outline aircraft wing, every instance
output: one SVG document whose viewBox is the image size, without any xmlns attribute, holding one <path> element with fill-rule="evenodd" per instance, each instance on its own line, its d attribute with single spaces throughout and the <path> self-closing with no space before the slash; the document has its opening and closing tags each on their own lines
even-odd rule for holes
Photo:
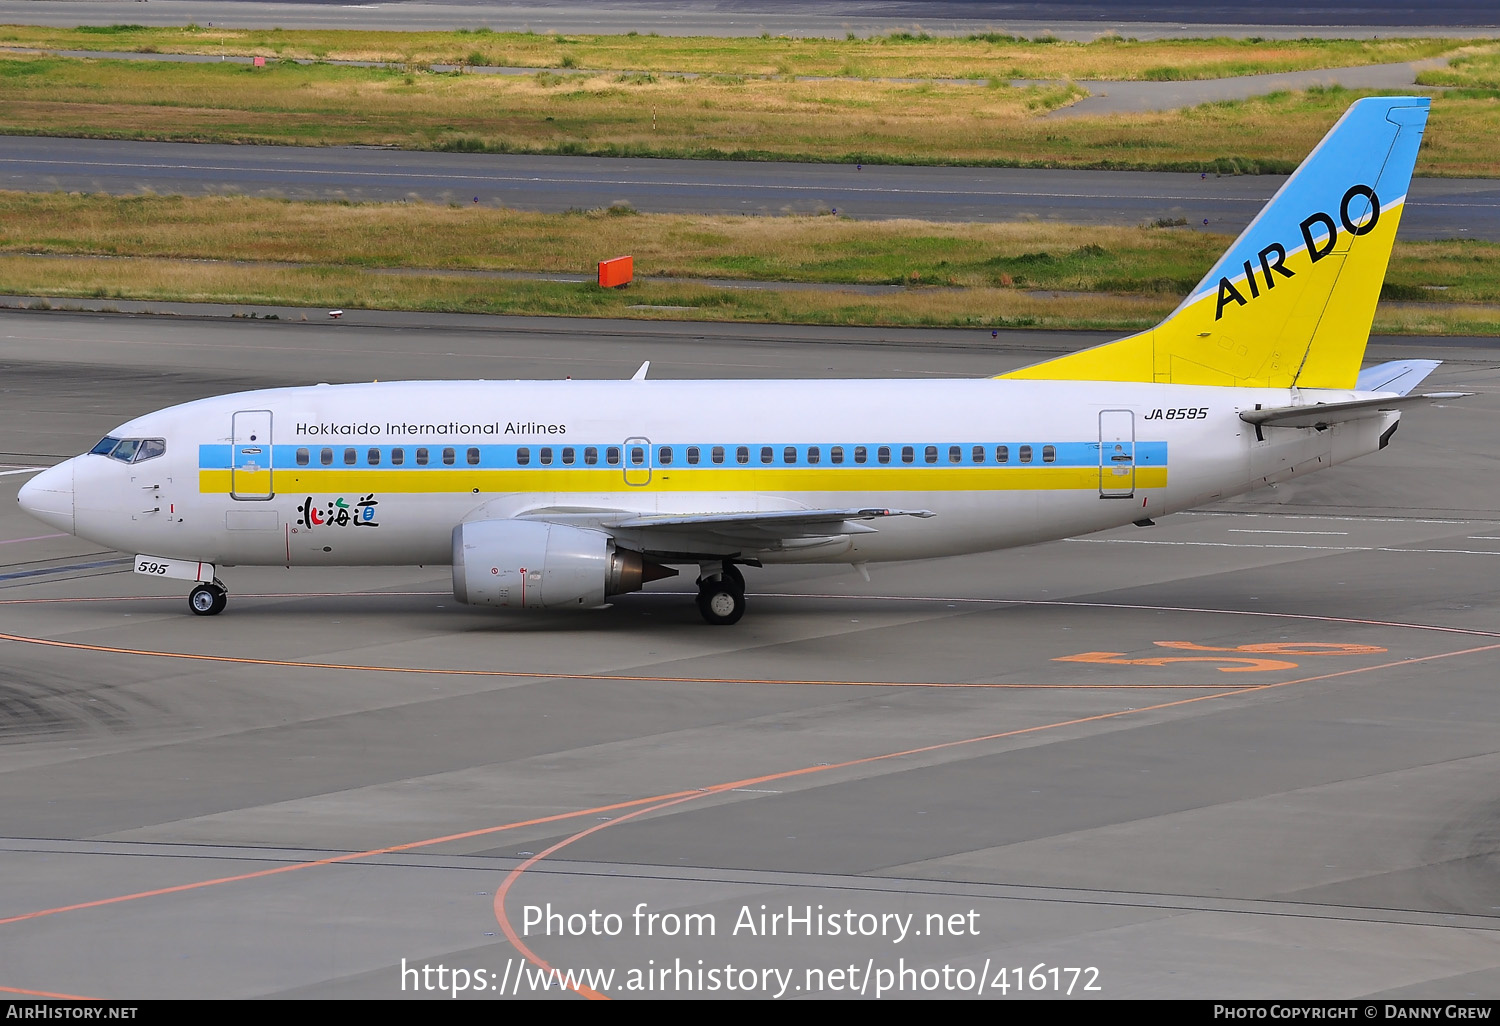
<svg viewBox="0 0 1500 1026">
<path fill-rule="evenodd" d="M 1240 419 L 1252 424 L 1281 427 L 1309 427 L 1324 428 L 1332 424 L 1378 416 L 1379 414 L 1409 406 L 1465 397 L 1473 393 L 1455 392 L 1442 392 L 1417 395 L 1398 395 L 1340 402 L 1247 410 L 1239 412 Z"/>
<path fill-rule="evenodd" d="M 623 529 L 685 529 L 723 534 L 753 534 L 760 538 L 822 537 L 831 534 L 861 533 L 872 529 L 852 522 L 896 516 L 933 517 L 934 513 L 928 510 L 858 509 L 839 509 L 764 511 L 698 514 L 636 514 L 612 521 L 604 521 L 602 526 Z"/>
<path fill-rule="evenodd" d="M 901 516 L 929 518 L 935 515 L 932 511 L 877 508 L 803 509 L 760 511 L 727 511 L 696 513 L 649 513 L 637 511 L 554 507 L 530 509 L 517 515 L 521 518 L 569 525 L 607 532 L 634 548 L 650 553 L 684 555 L 722 555 L 744 551 L 762 551 L 830 544 L 849 535 L 871 533 L 877 530 L 863 522 Z"/>
</svg>

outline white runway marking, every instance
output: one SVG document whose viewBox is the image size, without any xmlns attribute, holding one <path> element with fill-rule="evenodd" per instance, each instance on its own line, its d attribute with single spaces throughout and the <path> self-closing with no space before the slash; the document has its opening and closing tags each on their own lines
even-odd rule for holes
<svg viewBox="0 0 1500 1026">
<path fill-rule="evenodd" d="M 1500 555 L 1500 551 L 1490 550 L 1472 550 L 1439 548 L 1429 549 L 1371 546 L 1302 545 L 1281 543 L 1255 543 L 1157 540 L 1120 538 L 1108 539 L 1086 538 L 1071 538 L 1064 541 L 1088 543 L 1210 547 L 1220 547 L 1258 549 L 1289 549 L 1352 552 L 1427 553 Z"/>
<path fill-rule="evenodd" d="M 1351 523 L 1402 523 L 1456 525 L 1464 525 L 1476 522 L 1471 520 L 1433 519 L 1398 517 L 1376 517 L 1335 515 L 1297 514 L 1274 512 L 1244 512 L 1228 510 L 1186 510 L 1170 515 L 1175 516 L 1248 517 L 1269 517 L 1281 520 L 1326 520 Z"/>
<path fill-rule="evenodd" d="M 1228 529 L 1230 533 L 1274 534 L 1297 535 L 1348 535 L 1348 531 L 1307 531 L 1263 529 Z"/>
</svg>

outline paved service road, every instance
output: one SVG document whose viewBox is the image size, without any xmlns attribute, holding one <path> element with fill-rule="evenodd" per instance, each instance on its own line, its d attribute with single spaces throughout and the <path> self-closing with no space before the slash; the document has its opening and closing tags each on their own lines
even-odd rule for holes
<svg viewBox="0 0 1500 1026">
<path fill-rule="evenodd" d="M 454 606 L 446 567 L 307 570 L 229 568 L 230 610 L 211 620 L 188 615 L 182 589 L 127 573 L 116 554 L 54 532 L 17 511 L 18 465 L 0 469 L 0 985 L 10 997 L 40 993 L 118 998 L 491 996 L 541 993 L 545 966 L 616 973 L 590 985 L 609 996 L 870 994 L 1018 996 L 1017 965 L 1029 990 L 1122 998 L 1500 998 L 1494 815 L 1500 743 L 1494 728 L 1500 529 L 1490 430 L 1500 409 L 1500 357 L 1484 340 L 1378 340 L 1372 358 L 1443 357 L 1432 387 L 1480 392 L 1459 404 L 1409 411 L 1389 449 L 1298 483 L 1157 524 L 990 555 L 873 568 L 870 583 L 846 568 L 750 570 L 750 613 L 731 630 L 702 625 L 679 579 L 589 613 L 511 617 Z M 124 419 L 157 406 L 239 388 L 375 377 L 626 377 L 646 358 L 658 377 L 989 375 L 1096 337 L 911 331 L 350 314 L 317 324 L 0 312 L 0 464 L 80 451 Z"/>
<path fill-rule="evenodd" d="M 0 151 L 0 189 L 123 193 L 242 194 L 316 200 L 457 202 L 547 211 L 600 207 L 623 201 L 644 212 L 755 214 L 836 212 L 859 219 L 911 218 L 965 221 L 1051 220 L 1087 224 L 1141 224 L 1181 218 L 1194 227 L 1231 233 L 1243 228 L 1282 183 L 1281 176 L 1203 176 L 1191 174 L 817 164 L 624 159 L 441 153 L 359 148 L 261 147 L 14 137 Z M 1500 179 L 1417 179 L 1401 228 L 1405 238 L 1500 238 Z"/>
</svg>

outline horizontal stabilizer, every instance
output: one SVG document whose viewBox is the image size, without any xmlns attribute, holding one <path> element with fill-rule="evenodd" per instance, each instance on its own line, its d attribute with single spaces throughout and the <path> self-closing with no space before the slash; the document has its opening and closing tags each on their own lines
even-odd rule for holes
<svg viewBox="0 0 1500 1026">
<path fill-rule="evenodd" d="M 1443 392 L 1418 395 L 1396 396 L 1332 403 L 1282 407 L 1241 411 L 1239 417 L 1250 424 L 1281 427 L 1312 427 L 1323 428 L 1333 424 L 1378 416 L 1382 413 L 1410 406 L 1460 398 L 1473 394 L 1462 392 Z"/>
<path fill-rule="evenodd" d="M 1432 373 L 1442 362 L 1435 360 L 1403 360 L 1387 362 L 1367 368 L 1358 375 L 1355 387 L 1356 391 L 1379 392 L 1389 392 L 1404 396 L 1408 394 Z"/>
</svg>

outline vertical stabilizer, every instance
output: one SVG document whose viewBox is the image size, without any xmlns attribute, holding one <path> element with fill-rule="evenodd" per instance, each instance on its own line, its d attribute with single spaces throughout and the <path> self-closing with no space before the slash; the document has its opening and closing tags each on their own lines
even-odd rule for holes
<svg viewBox="0 0 1500 1026">
<path fill-rule="evenodd" d="M 1184 384 L 1271 387 L 1352 388 L 1356 381 L 1431 102 L 1422 97 L 1376 97 L 1356 101 L 1180 306 L 1154 329 L 1118 341 L 1005 374 L 1004 378 L 1139 381 Z"/>
</svg>

